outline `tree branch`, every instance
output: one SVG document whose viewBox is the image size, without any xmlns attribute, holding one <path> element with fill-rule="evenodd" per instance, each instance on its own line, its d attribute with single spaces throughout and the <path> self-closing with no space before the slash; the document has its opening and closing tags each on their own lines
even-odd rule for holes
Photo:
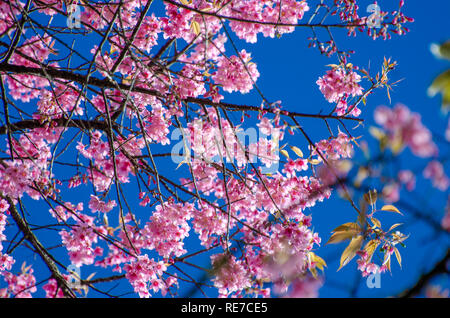
<svg viewBox="0 0 450 318">
<path fill-rule="evenodd" d="M 10 207 L 9 210 L 13 219 L 24 236 L 28 242 L 30 242 L 35 249 L 38 254 L 44 262 L 50 271 L 60 287 L 66 297 L 76 298 L 76 296 L 69 286 L 66 280 L 59 271 L 53 259 L 53 257 L 47 250 L 40 242 L 31 230 L 25 220 L 21 216 L 17 210 L 12 200 L 8 197 L 4 197 L 7 201 Z"/>
</svg>

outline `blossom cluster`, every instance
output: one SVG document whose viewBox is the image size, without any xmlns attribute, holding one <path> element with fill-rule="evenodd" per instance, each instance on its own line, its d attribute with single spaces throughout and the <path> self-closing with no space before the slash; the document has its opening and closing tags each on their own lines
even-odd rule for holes
<svg viewBox="0 0 450 318">
<path fill-rule="evenodd" d="M 3 253 L 3 247 L 2 243 L 6 238 L 6 236 L 2 233 L 4 233 L 7 220 L 7 215 L 6 213 L 9 207 L 9 205 L 7 201 L 1 198 L 0 203 L 0 276 L 4 270 L 11 270 L 12 266 L 15 262 L 13 258 L 9 255 Z"/>
<path fill-rule="evenodd" d="M 351 69 L 340 66 L 335 66 L 330 70 L 328 70 L 324 76 L 319 78 L 316 82 L 320 90 L 329 103 L 337 103 L 336 109 L 337 115 L 345 115 L 347 111 L 347 98 L 353 95 L 353 97 L 362 95 L 362 88 L 359 83 L 361 80 L 361 76 Z M 349 112 L 356 117 L 360 115 L 360 110 L 355 106 L 352 105 Z"/>
<path fill-rule="evenodd" d="M 431 161 L 430 161 L 426 167 L 423 172 L 424 177 L 428 179 L 431 179 L 434 187 L 442 191 L 445 191 L 449 188 L 450 184 L 450 180 L 446 174 L 445 173 L 443 165 L 439 161 L 435 160 Z"/>
<path fill-rule="evenodd" d="M 98 246 L 94 248 L 94 246 L 98 241 L 99 235 L 106 235 L 107 231 L 103 226 L 95 226 L 94 222 L 94 218 L 87 216 L 83 214 L 78 215 L 77 225 L 73 226 L 71 231 L 69 232 L 65 230 L 60 231 L 62 242 L 68 251 L 69 256 L 72 264 L 76 266 L 88 265 L 93 264 L 96 256 L 102 255 L 103 249 Z"/>
<path fill-rule="evenodd" d="M 2 274 L 8 286 L 7 288 L 0 289 L 0 298 L 7 298 L 12 295 L 13 297 L 20 298 L 32 298 L 32 293 L 35 293 L 37 290 L 36 283 L 36 279 L 33 273 L 34 272 L 30 265 L 29 267 L 22 266 L 22 272 L 16 275 L 10 272 L 5 272 Z"/>
<path fill-rule="evenodd" d="M 152 259 L 149 259 L 147 255 L 142 255 L 137 257 L 137 259 L 128 264 L 123 265 L 126 273 L 126 277 L 140 297 L 145 298 L 151 297 L 150 290 L 155 293 L 161 290 L 165 291 L 175 282 L 174 279 L 169 277 L 167 280 L 163 280 L 162 276 L 167 266 L 162 262 L 156 262 Z"/>
<path fill-rule="evenodd" d="M 437 154 L 438 150 L 432 139 L 431 132 L 422 124 L 420 114 L 412 112 L 403 104 L 398 104 L 392 109 L 385 106 L 380 106 L 376 108 L 374 116 L 375 122 L 383 127 L 387 132 L 389 141 L 394 149 L 401 149 L 405 146 L 408 146 L 415 155 L 421 157 L 430 157 Z"/>
</svg>

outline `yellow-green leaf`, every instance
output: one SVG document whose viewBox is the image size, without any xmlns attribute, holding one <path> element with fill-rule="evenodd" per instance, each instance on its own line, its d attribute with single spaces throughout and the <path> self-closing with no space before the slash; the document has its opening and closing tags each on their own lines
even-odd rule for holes
<svg viewBox="0 0 450 318">
<path fill-rule="evenodd" d="M 385 205 L 380 209 L 383 211 L 387 211 L 397 213 L 403 215 L 395 206 L 391 205 Z"/>
<path fill-rule="evenodd" d="M 175 169 L 176 170 L 181 166 L 184 164 L 187 164 L 187 160 L 185 159 L 182 161 L 181 161 Z"/>
<path fill-rule="evenodd" d="M 369 171 L 364 167 L 360 167 L 358 170 L 357 174 L 354 180 L 354 185 L 359 188 L 364 180 L 369 176 Z"/>
<path fill-rule="evenodd" d="M 317 165 L 321 163 L 321 160 L 315 159 L 308 159 L 308 162 L 312 164 L 313 165 Z"/>
<path fill-rule="evenodd" d="M 393 139 L 390 143 L 390 145 L 389 145 L 392 151 L 396 156 L 398 154 L 403 150 L 404 146 L 404 142 L 403 138 L 400 134 L 396 134 Z"/>
<path fill-rule="evenodd" d="M 315 279 L 318 277 L 318 276 L 316 268 L 309 268 L 309 270 Z"/>
<path fill-rule="evenodd" d="M 368 256 L 369 263 L 376 249 L 380 243 L 380 241 L 375 239 L 373 240 L 371 240 L 365 245 L 364 250 L 365 251 L 367 252 Z"/>
<path fill-rule="evenodd" d="M 361 230 L 361 229 L 357 223 L 352 222 L 348 222 L 341 225 L 334 229 L 332 232 L 353 231 L 358 232 Z"/>
<path fill-rule="evenodd" d="M 95 272 L 91 274 L 84 280 L 89 281 L 90 280 L 95 276 L 96 272 Z"/>
<path fill-rule="evenodd" d="M 334 244 L 339 243 L 346 240 L 351 239 L 357 233 L 353 232 L 336 232 L 335 234 L 334 232 L 326 244 Z"/>
<path fill-rule="evenodd" d="M 285 157 L 289 158 L 289 155 L 287 151 L 283 149 L 280 150 L 280 151 Z"/>
<path fill-rule="evenodd" d="M 327 266 L 325 261 L 320 257 L 315 254 L 316 253 L 310 252 L 309 254 L 311 262 L 311 263 L 315 263 L 316 267 L 323 271 L 324 267 L 326 267 Z"/>
<path fill-rule="evenodd" d="M 390 260 L 391 254 L 387 253 L 385 253 L 383 264 L 383 265 L 387 265 L 386 266 L 389 271 L 391 271 Z"/>
<path fill-rule="evenodd" d="M 386 135 L 382 129 L 375 127 L 371 126 L 373 127 L 369 127 L 369 132 L 372 136 L 378 140 L 379 140 L 383 139 Z"/>
<path fill-rule="evenodd" d="M 441 93 L 443 98 L 442 99 L 442 109 L 443 111 L 447 111 L 449 106 L 450 106 L 450 69 L 448 69 L 436 77 L 428 89 L 428 95 L 431 97 L 435 96 L 436 94 Z"/>
<path fill-rule="evenodd" d="M 364 194 L 364 199 L 368 204 L 373 205 L 376 203 L 377 199 L 377 192 L 374 188 L 374 190 L 370 190 L 370 191 Z"/>
<path fill-rule="evenodd" d="M 291 150 L 295 152 L 295 154 L 301 158 L 303 158 L 303 153 L 298 147 L 294 146 L 290 146 Z"/>
<path fill-rule="evenodd" d="M 379 220 L 373 217 L 371 218 L 370 219 L 374 225 L 378 228 L 381 228 L 381 224 Z"/>
<path fill-rule="evenodd" d="M 201 31 L 200 24 L 196 21 L 195 20 L 191 22 L 191 28 L 197 36 L 198 35 L 199 35 Z"/>
<path fill-rule="evenodd" d="M 340 266 L 338 270 L 339 270 L 344 266 L 350 262 L 355 256 L 357 251 L 361 248 L 364 239 L 362 235 L 357 235 L 359 236 L 354 237 L 344 251 L 341 256 L 340 262 Z"/>
<path fill-rule="evenodd" d="M 398 262 L 401 268 L 401 261 L 402 261 L 400 253 L 397 248 L 394 248 L 394 252 Z"/>
<path fill-rule="evenodd" d="M 430 46 L 430 49 L 431 51 L 436 57 L 450 60 L 450 40 L 447 40 L 447 41 L 441 44 L 432 43 Z"/>
<path fill-rule="evenodd" d="M 396 228 L 397 227 L 403 224 L 404 223 L 397 223 L 393 225 L 392 225 L 387 232 L 389 232 Z"/>
<path fill-rule="evenodd" d="M 365 209 L 363 209 L 358 213 L 358 217 L 357 220 L 360 226 L 363 227 L 365 226 L 366 220 L 366 216 Z"/>
</svg>

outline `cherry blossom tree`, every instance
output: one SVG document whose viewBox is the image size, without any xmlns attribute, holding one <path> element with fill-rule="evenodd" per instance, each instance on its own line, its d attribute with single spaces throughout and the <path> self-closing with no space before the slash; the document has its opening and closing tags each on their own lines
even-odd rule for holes
<svg viewBox="0 0 450 318">
<path fill-rule="evenodd" d="M 352 51 L 340 50 L 333 34 L 336 30 L 392 41 L 408 32 L 406 25 L 414 20 L 403 14 L 404 1 L 400 0 L 395 11 L 383 12 L 376 3 L 372 14 L 360 9 L 361 0 L 118 0 L 110 1 L 64 0 L 0 0 L 0 80 L 2 104 L 0 182 L 0 297 L 32 297 L 40 288 L 47 297 L 79 297 L 99 293 L 106 297 L 118 296 L 101 285 L 120 281 L 137 297 L 180 296 L 179 285 L 188 285 L 204 294 L 204 288 L 213 288 L 219 297 L 314 297 L 325 279 L 321 274 L 328 260 L 317 253 L 319 244 L 342 243 L 340 266 L 356 266 L 363 277 L 389 271 L 393 261 L 401 263 L 400 246 L 407 244 L 408 235 L 401 233 L 400 224 L 384 224 L 383 215 L 391 213 L 427 218 L 421 211 L 400 202 L 399 189 L 414 191 L 417 172 L 402 166 L 393 176 L 386 166 L 406 148 L 424 161 L 423 175 L 437 191 L 448 191 L 449 181 L 434 138 L 417 113 L 402 105 L 376 108 L 374 116 L 377 125 L 369 129 L 379 155 L 369 153 L 369 142 L 356 136 L 364 129 L 361 113 L 369 109 L 371 93 L 383 89 L 388 93 L 394 84 L 389 75 L 396 66 L 394 59 L 386 59 L 375 71 L 351 64 Z M 309 41 L 301 44 L 330 59 L 322 76 L 311 80 L 324 97 L 318 103 L 326 104 L 326 114 L 310 108 L 299 109 L 267 98 L 257 84 L 261 75 L 249 49 L 238 48 L 239 41 L 253 44 L 263 37 L 278 38 L 293 32 L 307 32 Z M 341 195 L 355 214 L 354 220 L 345 220 L 331 233 L 317 233 L 312 225 L 315 205 L 326 205 L 331 195 Z M 314 137 L 303 124 L 306 119 L 327 127 L 327 133 Z M 430 222 L 443 234 L 450 229 L 449 205 L 442 223 Z M 252 91 L 254 104 L 230 102 Z M 27 249 L 35 256 L 30 263 L 19 250 Z M 367 156 L 364 163 L 353 160 L 359 152 Z M 208 268 L 197 261 L 198 257 L 208 258 Z M 447 256 L 436 272 L 445 272 Z M 197 279 L 199 271 L 205 278 Z"/>
</svg>

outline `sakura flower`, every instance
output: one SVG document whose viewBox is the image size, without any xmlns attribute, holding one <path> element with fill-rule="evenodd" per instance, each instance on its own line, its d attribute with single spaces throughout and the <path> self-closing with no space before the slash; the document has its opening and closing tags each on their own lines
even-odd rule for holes
<svg viewBox="0 0 450 318">
<path fill-rule="evenodd" d="M 253 83 L 257 80 L 260 75 L 258 71 L 255 63 L 251 62 L 250 63 L 251 55 L 244 50 L 239 53 L 241 57 L 233 56 L 229 57 L 222 56 L 218 58 L 217 71 L 212 76 L 212 78 L 216 84 L 221 84 L 224 90 L 230 93 L 238 91 L 244 94 L 249 92 L 253 87 Z"/>
<path fill-rule="evenodd" d="M 8 202 L 4 199 L 0 199 L 0 213 L 6 212 L 8 210 L 9 206 Z"/>
<path fill-rule="evenodd" d="M 107 202 L 101 201 L 97 196 L 91 195 L 91 199 L 89 203 L 89 207 L 93 213 L 97 212 L 97 211 L 105 213 L 109 212 L 117 205 L 115 201 L 116 200 L 110 200 Z"/>
<path fill-rule="evenodd" d="M 325 97 L 330 103 L 337 102 L 343 97 L 352 96 L 357 96 L 362 95 L 362 87 L 358 84 L 362 78 L 357 73 L 351 70 L 347 70 L 341 67 L 336 67 L 326 72 L 327 74 L 320 78 L 316 82 L 320 90 Z M 342 106 L 339 107 L 342 109 Z"/>
<path fill-rule="evenodd" d="M 434 187 L 442 191 L 446 191 L 448 188 L 450 184 L 450 180 L 449 179 L 445 173 L 443 166 L 439 161 L 434 160 L 430 162 L 429 162 L 425 169 L 424 168 L 423 174 L 425 178 L 432 180 L 433 187 Z"/>
<path fill-rule="evenodd" d="M 422 124 L 420 114 L 411 112 L 405 105 L 397 104 L 392 110 L 385 106 L 380 106 L 375 110 L 374 117 L 375 121 L 384 128 L 387 132 L 389 140 L 394 151 L 397 152 L 401 149 L 403 145 L 409 146 L 411 150 L 416 156 L 423 157 L 429 157 L 438 153 L 437 147 L 432 140 L 431 132 Z"/>
</svg>

